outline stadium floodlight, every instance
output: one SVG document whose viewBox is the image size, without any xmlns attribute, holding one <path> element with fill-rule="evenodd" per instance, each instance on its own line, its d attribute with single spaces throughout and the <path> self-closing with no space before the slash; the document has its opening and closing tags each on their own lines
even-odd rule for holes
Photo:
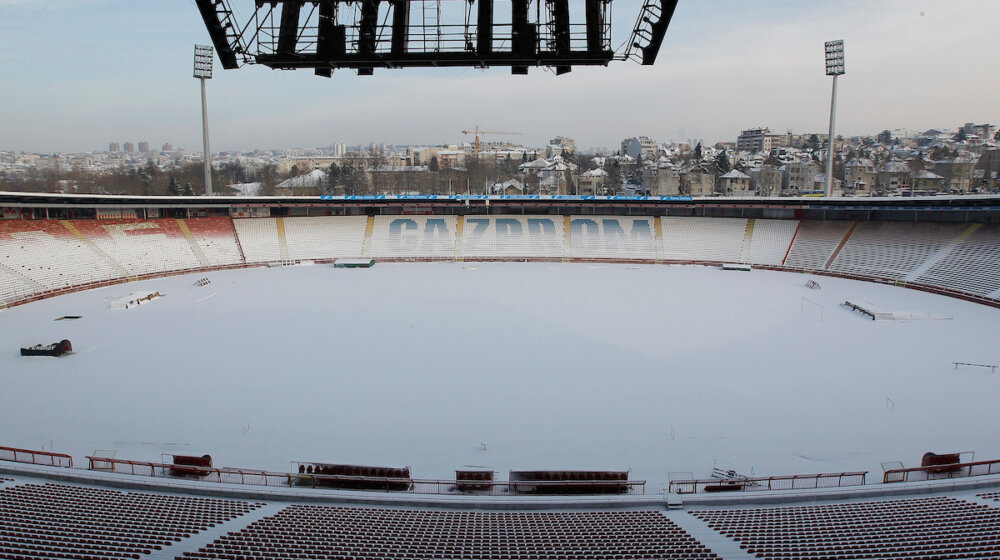
<svg viewBox="0 0 1000 560">
<path fill-rule="evenodd" d="M 210 46 L 199 45 L 195 45 L 194 50 L 194 70 L 193 77 L 200 79 L 211 79 L 213 70 L 214 49 Z"/>
<path fill-rule="evenodd" d="M 213 194 L 212 188 L 210 154 L 208 126 L 206 80 L 212 78 L 214 51 L 212 46 L 194 45 L 194 65 L 193 76 L 201 82 L 202 111 L 204 154 L 205 195 Z"/>
<path fill-rule="evenodd" d="M 833 77 L 827 156 L 826 177 L 824 195 L 828 197 L 832 196 L 833 178 L 833 162 L 837 83 L 838 76 L 845 74 L 844 49 L 843 40 L 825 42 L 825 53 L 826 75 Z"/>
<path fill-rule="evenodd" d="M 829 41 L 825 43 L 826 75 L 832 76 L 836 76 L 845 74 L 844 52 L 844 44 L 841 39 L 836 41 Z"/>
</svg>

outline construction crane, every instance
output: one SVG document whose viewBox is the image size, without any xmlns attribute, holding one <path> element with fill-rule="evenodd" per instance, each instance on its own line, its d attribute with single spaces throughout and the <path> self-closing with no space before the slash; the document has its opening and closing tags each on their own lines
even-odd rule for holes
<svg viewBox="0 0 1000 560">
<path fill-rule="evenodd" d="M 468 135 L 473 134 L 475 135 L 474 150 L 474 156 L 478 159 L 481 144 L 480 139 L 480 135 L 522 135 L 522 133 L 518 132 L 491 131 L 483 130 L 482 131 L 478 125 L 472 130 L 462 130 L 462 134 Z"/>
</svg>

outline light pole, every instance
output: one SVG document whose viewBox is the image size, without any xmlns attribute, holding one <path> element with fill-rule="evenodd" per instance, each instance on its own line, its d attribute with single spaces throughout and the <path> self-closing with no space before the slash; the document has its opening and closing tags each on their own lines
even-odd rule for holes
<svg viewBox="0 0 1000 560">
<path fill-rule="evenodd" d="M 845 73 L 844 52 L 843 40 L 825 42 L 825 53 L 826 75 L 833 77 L 828 143 L 826 173 L 825 190 L 824 195 L 828 197 L 832 196 L 833 184 L 833 157 L 837 86 L 837 78 Z"/>
<path fill-rule="evenodd" d="M 207 105 L 206 80 L 212 78 L 214 51 L 212 46 L 194 45 L 194 77 L 200 80 L 201 84 L 202 114 L 204 151 L 205 194 L 209 196 L 213 194 L 212 186 L 208 124 Z"/>
</svg>

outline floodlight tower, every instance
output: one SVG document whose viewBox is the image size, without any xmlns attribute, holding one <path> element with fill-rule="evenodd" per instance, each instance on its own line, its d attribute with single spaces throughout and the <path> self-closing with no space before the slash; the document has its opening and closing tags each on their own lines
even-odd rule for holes
<svg viewBox="0 0 1000 560">
<path fill-rule="evenodd" d="M 202 113 L 203 129 L 205 194 L 209 196 L 213 194 L 212 186 L 208 124 L 207 105 L 206 80 L 212 78 L 214 51 L 212 46 L 194 45 L 194 77 L 200 80 L 201 84 Z"/>
<path fill-rule="evenodd" d="M 828 197 L 832 196 L 833 178 L 833 157 L 837 86 L 837 78 L 845 73 L 844 52 L 843 40 L 825 42 L 825 49 L 826 75 L 833 77 L 828 144 L 825 189 L 824 195 Z"/>
</svg>

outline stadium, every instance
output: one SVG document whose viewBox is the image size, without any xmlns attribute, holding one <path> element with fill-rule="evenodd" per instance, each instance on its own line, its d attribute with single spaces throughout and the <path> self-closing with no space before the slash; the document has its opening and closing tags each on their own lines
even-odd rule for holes
<svg viewBox="0 0 1000 560">
<path fill-rule="evenodd" d="M 996 435 L 997 308 L 1000 301 L 1000 202 L 996 197 L 835 198 L 483 197 L 479 196 L 234 198 L 132 197 L 2 193 L 0 197 L 0 321 L 3 440 L 0 449 L 0 558 L 474 558 L 478 559 L 665 558 L 983 558 L 1000 556 L 1000 448 Z"/>
</svg>

